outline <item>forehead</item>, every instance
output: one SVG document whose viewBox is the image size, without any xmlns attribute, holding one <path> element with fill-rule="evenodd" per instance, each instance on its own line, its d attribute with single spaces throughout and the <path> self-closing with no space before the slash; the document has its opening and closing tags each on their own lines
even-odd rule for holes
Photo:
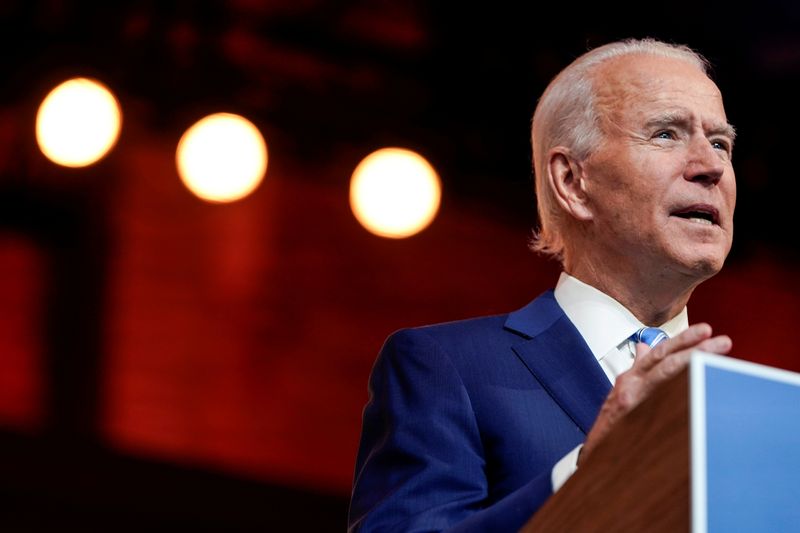
<svg viewBox="0 0 800 533">
<path fill-rule="evenodd" d="M 594 76 L 596 91 L 596 106 L 601 115 L 615 122 L 647 118 L 651 114 L 668 111 L 677 108 L 688 110 L 704 122 L 727 122 L 720 92 L 716 85 L 695 65 L 685 60 L 644 54 L 632 54 L 608 60 L 598 66 Z"/>
</svg>

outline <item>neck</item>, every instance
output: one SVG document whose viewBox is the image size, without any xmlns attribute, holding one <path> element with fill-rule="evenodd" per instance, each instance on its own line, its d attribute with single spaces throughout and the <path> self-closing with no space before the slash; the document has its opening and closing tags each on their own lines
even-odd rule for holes
<svg viewBox="0 0 800 533">
<path fill-rule="evenodd" d="M 634 268 L 627 268 L 624 264 L 615 265 L 613 273 L 606 270 L 594 268 L 594 262 L 583 259 L 579 262 L 570 262 L 565 256 L 564 269 L 568 274 L 614 298 L 624 306 L 645 325 L 656 326 L 663 324 L 680 313 L 687 303 L 693 291 L 701 281 L 693 277 L 677 275 L 664 269 L 660 272 L 642 272 Z"/>
</svg>

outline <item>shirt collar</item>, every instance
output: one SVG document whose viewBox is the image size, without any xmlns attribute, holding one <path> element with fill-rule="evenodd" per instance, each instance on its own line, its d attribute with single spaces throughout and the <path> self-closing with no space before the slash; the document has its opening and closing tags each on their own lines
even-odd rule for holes
<svg viewBox="0 0 800 533">
<path fill-rule="evenodd" d="M 562 271 L 554 293 L 555 299 L 581 335 L 599 362 L 611 349 L 616 348 L 626 341 L 633 333 L 644 326 L 627 308 L 610 296 Z M 659 327 L 672 337 L 688 328 L 688 314 L 685 306 L 677 315 Z"/>
</svg>

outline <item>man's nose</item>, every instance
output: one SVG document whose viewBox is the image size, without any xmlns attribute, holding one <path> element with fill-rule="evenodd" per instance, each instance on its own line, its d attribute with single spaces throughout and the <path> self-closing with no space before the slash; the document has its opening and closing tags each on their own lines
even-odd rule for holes
<svg viewBox="0 0 800 533">
<path fill-rule="evenodd" d="M 688 160 L 685 174 L 684 176 L 686 180 L 705 184 L 712 186 L 717 184 L 723 176 L 726 165 L 725 159 L 726 155 L 719 150 L 713 147 L 711 141 L 704 136 L 699 136 L 692 140 L 689 149 Z"/>
</svg>

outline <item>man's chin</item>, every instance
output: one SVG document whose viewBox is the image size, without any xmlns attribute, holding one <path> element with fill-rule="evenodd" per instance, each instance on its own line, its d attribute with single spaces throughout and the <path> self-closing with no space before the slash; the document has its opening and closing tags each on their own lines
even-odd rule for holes
<svg viewBox="0 0 800 533">
<path fill-rule="evenodd" d="M 722 269 L 731 247 L 731 242 L 728 235 L 715 235 L 715 238 L 704 240 L 695 240 L 685 239 L 672 241 L 680 244 L 672 248 L 673 260 L 678 262 L 686 274 L 695 276 L 701 281 L 715 275 Z"/>
<path fill-rule="evenodd" d="M 728 252 L 724 254 L 715 254 L 695 256 L 686 258 L 681 262 L 682 266 L 681 270 L 688 276 L 694 279 L 699 283 L 714 276 L 721 270 L 724 264 Z"/>
</svg>

